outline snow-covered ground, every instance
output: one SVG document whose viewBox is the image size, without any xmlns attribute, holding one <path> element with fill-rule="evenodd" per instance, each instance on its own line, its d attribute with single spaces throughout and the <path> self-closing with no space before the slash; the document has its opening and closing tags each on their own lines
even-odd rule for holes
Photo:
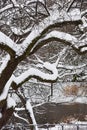
<svg viewBox="0 0 87 130">
<path fill-rule="evenodd" d="M 87 122 L 78 122 L 78 121 L 74 124 L 57 124 L 53 127 L 45 128 L 41 128 L 38 130 L 77 130 L 78 127 L 79 129 L 80 130 L 87 130 Z"/>
</svg>

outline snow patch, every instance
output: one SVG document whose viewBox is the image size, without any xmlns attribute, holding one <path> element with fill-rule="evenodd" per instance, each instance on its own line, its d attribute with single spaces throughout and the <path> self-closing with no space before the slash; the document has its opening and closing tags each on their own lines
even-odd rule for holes
<svg viewBox="0 0 87 130">
<path fill-rule="evenodd" d="M 4 70 L 7 65 L 7 64 L 10 59 L 10 55 L 7 55 L 3 60 L 3 62 L 1 66 L 0 67 L 0 74 L 1 74 L 3 70 Z"/>
<path fill-rule="evenodd" d="M 87 47 L 83 47 L 81 50 L 81 52 L 83 52 L 87 51 Z"/>
<path fill-rule="evenodd" d="M 0 113 L 0 118 L 2 118 L 2 113 Z"/>
<path fill-rule="evenodd" d="M 14 108 L 16 105 L 16 103 L 12 97 L 8 96 L 7 101 L 7 109 L 11 108 L 12 106 Z"/>
</svg>

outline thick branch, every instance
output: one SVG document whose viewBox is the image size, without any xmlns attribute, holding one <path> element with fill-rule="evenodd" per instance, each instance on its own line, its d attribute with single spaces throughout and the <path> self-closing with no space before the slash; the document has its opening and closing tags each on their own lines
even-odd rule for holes
<svg viewBox="0 0 87 130">
<path fill-rule="evenodd" d="M 8 85 L 8 84 L 11 85 L 8 83 L 12 81 L 9 81 L 11 76 L 12 76 L 13 72 L 18 64 L 17 59 L 10 59 L 7 65 L 3 71 L 2 72 L 0 76 L 0 95 L 4 90 L 5 85 L 9 86 Z M 11 80 L 12 80 L 12 79 L 11 78 Z"/>
<path fill-rule="evenodd" d="M 1 119 L 0 117 L 0 129 L 4 126 L 5 126 L 7 122 L 10 118 L 12 115 L 14 111 L 14 108 L 10 108 L 8 109 L 5 107 L 2 113 L 3 115 Z"/>
<path fill-rule="evenodd" d="M 26 55 L 28 55 L 33 46 L 35 45 L 38 40 L 40 40 L 40 39 L 43 35 L 44 33 L 45 35 L 49 28 L 50 30 L 51 28 L 61 26 L 59 25 L 71 22 L 73 23 L 74 22 L 79 23 L 77 22 L 81 22 L 81 16 L 79 10 L 76 10 L 76 14 L 74 10 L 74 13 L 73 11 L 68 14 L 67 15 L 67 19 L 66 17 L 62 17 L 62 19 L 59 15 L 59 12 L 58 11 L 54 11 L 50 16 L 45 19 L 40 23 L 39 24 L 37 27 L 36 25 L 32 31 L 24 41 L 19 45 L 21 49 L 20 48 L 17 55 L 22 55 L 24 53 Z"/>
<path fill-rule="evenodd" d="M 10 48 L 12 52 L 16 52 L 16 56 L 17 55 L 22 57 L 22 55 L 26 55 L 25 56 L 29 54 L 32 48 L 43 35 L 50 29 L 54 27 L 57 27 L 63 24 L 71 22 L 73 23 L 74 21 L 77 25 L 78 22 L 81 22 L 81 18 L 80 11 L 78 10 L 74 10 L 74 13 L 73 11 L 67 14 L 67 19 L 66 17 L 62 17 L 60 16 L 58 11 L 53 11 L 50 16 L 46 18 L 41 22 L 40 21 L 39 25 L 35 26 L 32 31 L 22 43 L 17 45 L 18 44 L 16 44 L 7 36 L 1 32 L 0 33 L 0 42 L 4 44 L 0 44 L 0 45 L 4 45 L 9 48 Z M 56 18 L 55 16 L 56 14 Z"/>
<path fill-rule="evenodd" d="M 13 81 L 16 85 L 17 86 L 19 87 L 21 85 L 30 78 L 33 77 L 35 77 L 41 80 L 51 82 L 56 80 L 58 76 L 58 73 L 55 65 L 53 64 L 47 63 L 47 62 L 43 64 L 43 67 L 50 71 L 51 73 L 52 74 L 45 73 L 39 70 L 34 68 L 30 68 L 30 69 L 26 71 L 22 74 L 19 76 L 14 78 Z"/>
<path fill-rule="evenodd" d="M 86 39 L 82 40 L 78 39 L 70 34 L 62 32 L 56 31 L 52 31 L 49 33 L 44 37 L 37 42 L 37 44 L 34 44 L 36 45 L 32 48 L 31 53 L 33 53 L 39 49 L 37 48 L 39 48 L 45 44 L 46 44 L 51 41 L 60 41 L 71 46 L 76 50 L 79 52 L 77 53 L 83 53 L 87 51 L 87 47 L 85 46 L 87 46 Z"/>
</svg>

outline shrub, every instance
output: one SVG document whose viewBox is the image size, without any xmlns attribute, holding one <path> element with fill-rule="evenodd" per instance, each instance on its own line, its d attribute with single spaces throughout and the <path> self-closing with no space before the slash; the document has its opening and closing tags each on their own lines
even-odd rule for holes
<svg viewBox="0 0 87 130">
<path fill-rule="evenodd" d="M 78 86 L 76 85 L 72 85 L 70 86 L 66 86 L 64 89 L 64 93 L 66 96 L 73 95 L 78 95 Z"/>
</svg>

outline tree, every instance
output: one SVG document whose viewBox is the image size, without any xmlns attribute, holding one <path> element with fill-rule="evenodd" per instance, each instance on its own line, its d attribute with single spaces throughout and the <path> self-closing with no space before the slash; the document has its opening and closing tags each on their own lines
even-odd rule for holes
<svg viewBox="0 0 87 130">
<path fill-rule="evenodd" d="M 20 2 L 21 1 L 11 0 L 7 0 L 4 4 L 2 0 L 1 2 L 0 11 L 1 16 L 0 17 L 0 40 L 1 56 L 0 79 L 0 110 L 1 114 L 0 119 L 0 129 L 5 125 L 12 115 L 15 109 L 15 104 L 14 100 L 10 97 L 8 95 L 11 86 L 13 90 L 17 90 L 24 83 L 28 80 L 32 78 L 35 78 L 41 81 L 45 82 L 49 82 L 51 83 L 68 75 L 78 75 L 82 73 L 84 68 L 86 67 L 86 62 L 79 65 L 71 65 L 61 64 L 60 61 L 63 63 L 63 58 L 66 53 L 71 49 L 76 51 L 75 52 L 79 55 L 85 55 L 87 51 L 87 43 L 86 45 L 87 38 L 86 34 L 87 34 L 86 30 L 87 26 L 87 17 L 86 19 L 87 10 L 82 8 L 84 4 L 86 1 L 85 0 L 80 2 L 79 1 L 71 0 L 67 0 L 69 1 L 64 0 L 65 4 L 59 0 L 53 1 L 50 2 L 51 5 L 47 4 L 45 0 L 41 1 L 36 1 L 32 2 L 24 0 Z M 53 44 L 53 41 L 56 41 L 56 44 L 63 44 L 62 48 L 59 50 L 58 55 L 54 53 L 55 57 L 52 61 L 53 62 L 49 62 L 49 60 L 46 62 L 37 55 L 37 51 L 44 46 L 45 46 L 49 43 Z M 27 58 L 31 57 L 33 62 L 33 57 L 38 61 L 34 65 L 30 65 L 27 70 L 23 72 L 19 75 L 17 76 L 15 75 L 15 71 L 18 66 L 23 60 Z M 28 101 L 24 101 L 26 109 L 28 113 L 29 119 L 30 124 L 34 123 L 35 124 L 36 122 L 34 118 L 31 106 L 29 100 Z M 77 28 L 78 34 L 78 35 L 71 33 L 70 34 L 67 30 L 65 31 L 64 32 L 62 27 L 67 25 L 68 26 L 72 25 L 76 27 L 73 32 L 75 33 Z M 86 72 L 84 72 L 84 75 L 80 77 L 81 80 L 87 78 Z M 45 15 L 41 10 L 41 9 L 45 10 Z M 39 128 L 35 127 L 36 130 Z M 51 2 L 55 4 L 52 5 Z M 33 127 L 30 128 L 33 129 Z"/>
</svg>

